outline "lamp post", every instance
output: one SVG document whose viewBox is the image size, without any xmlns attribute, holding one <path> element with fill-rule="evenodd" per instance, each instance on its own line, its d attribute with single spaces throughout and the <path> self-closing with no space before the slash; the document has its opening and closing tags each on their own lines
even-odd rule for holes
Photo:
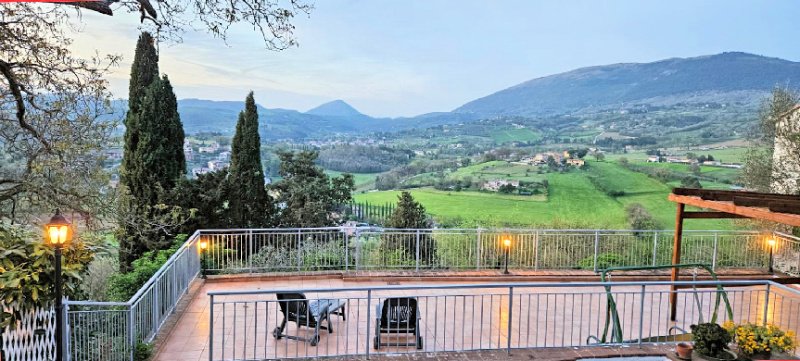
<svg viewBox="0 0 800 361">
<path fill-rule="evenodd" d="M 208 242 L 204 239 L 201 239 L 198 244 L 200 250 L 201 274 L 203 279 L 206 279 L 206 251 L 208 246 Z"/>
<path fill-rule="evenodd" d="M 769 247 L 769 258 L 768 271 L 770 274 L 774 273 L 773 262 L 773 255 L 776 244 L 776 240 L 773 238 L 767 239 L 767 243 Z"/>
<path fill-rule="evenodd" d="M 62 248 L 72 239 L 72 233 L 70 227 L 70 223 L 63 217 L 58 209 L 57 209 L 54 215 L 46 225 L 47 242 L 54 247 L 55 259 L 55 269 L 54 273 L 55 283 L 55 302 L 56 324 L 56 361 L 63 361 L 63 334 L 64 328 L 62 294 Z"/>
<path fill-rule="evenodd" d="M 503 244 L 505 252 L 505 265 L 503 274 L 508 275 L 509 273 L 508 269 L 509 257 L 509 253 L 511 244 L 511 240 L 508 238 L 503 239 Z"/>
</svg>

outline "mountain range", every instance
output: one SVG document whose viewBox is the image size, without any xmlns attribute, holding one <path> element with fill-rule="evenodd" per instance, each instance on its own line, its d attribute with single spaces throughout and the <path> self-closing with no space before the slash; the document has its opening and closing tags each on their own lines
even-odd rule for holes
<svg viewBox="0 0 800 361">
<path fill-rule="evenodd" d="M 374 118 L 364 114 L 342 100 L 334 100 L 304 112 L 294 110 L 258 108 L 262 126 L 262 139 L 290 139 L 297 140 L 322 137 L 334 134 L 366 134 L 374 132 L 386 132 L 467 122 L 501 116 L 542 117 L 556 115 L 587 114 L 611 110 L 622 110 L 645 106 L 664 107 L 694 105 L 706 107 L 710 104 L 721 106 L 735 105 L 755 114 L 757 107 L 775 86 L 784 86 L 800 90 L 800 63 L 786 60 L 738 52 L 728 52 L 714 55 L 686 58 L 676 58 L 647 63 L 627 63 L 588 67 L 530 80 L 469 102 L 450 112 L 431 113 L 405 118 Z M 245 104 L 239 101 L 217 101 L 197 99 L 181 99 L 179 103 L 179 111 L 187 133 L 206 132 L 232 133 L 239 113 Z M 124 109 L 119 103 L 116 108 Z"/>
</svg>

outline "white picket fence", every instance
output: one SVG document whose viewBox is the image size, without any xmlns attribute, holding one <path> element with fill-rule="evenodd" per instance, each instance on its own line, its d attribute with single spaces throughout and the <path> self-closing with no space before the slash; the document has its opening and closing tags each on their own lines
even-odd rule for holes
<svg viewBox="0 0 800 361">
<path fill-rule="evenodd" d="M 55 328 L 55 312 L 53 307 L 29 309 L 21 311 L 21 318 L 15 325 L 4 328 L 0 338 L 2 348 L 0 352 L 3 361 L 49 361 L 55 358 L 56 351 Z M 7 311 L 12 307 L 2 306 Z"/>
</svg>

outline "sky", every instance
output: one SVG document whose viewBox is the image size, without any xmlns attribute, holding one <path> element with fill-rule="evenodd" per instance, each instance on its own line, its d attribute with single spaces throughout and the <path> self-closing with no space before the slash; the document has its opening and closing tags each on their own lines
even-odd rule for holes
<svg viewBox="0 0 800 361">
<path fill-rule="evenodd" d="M 267 107 L 305 111 L 327 101 L 342 99 L 367 115 L 382 117 L 412 116 L 429 112 L 450 111 L 465 103 L 528 80 L 587 66 L 627 62 L 648 62 L 674 57 L 690 57 L 736 50 L 800 62 L 800 29 L 793 14 L 800 12 L 800 1 L 734 1 L 690 1 L 592 0 L 582 1 L 484 0 L 317 0 L 312 14 L 295 19 L 298 46 L 279 52 L 265 50 L 261 37 L 250 28 L 241 25 L 232 30 L 227 44 L 201 31 L 185 33 L 182 44 L 160 44 L 160 71 L 168 75 L 179 99 L 243 100 L 249 90 L 254 90 L 257 103 Z M 129 72 L 138 33 L 136 15 L 107 16 L 85 13 L 83 31 L 75 36 L 74 50 L 79 54 L 112 53 L 124 56 L 120 66 L 114 69 L 110 79 L 115 97 L 126 98 Z"/>
</svg>

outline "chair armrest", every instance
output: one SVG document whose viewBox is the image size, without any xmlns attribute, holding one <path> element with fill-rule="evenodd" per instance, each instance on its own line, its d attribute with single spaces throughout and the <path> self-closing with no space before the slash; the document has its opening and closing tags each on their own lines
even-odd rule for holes
<svg viewBox="0 0 800 361">
<path fill-rule="evenodd" d="M 380 303 L 375 306 L 375 318 L 379 320 L 381 318 L 382 308 L 382 304 Z"/>
</svg>

